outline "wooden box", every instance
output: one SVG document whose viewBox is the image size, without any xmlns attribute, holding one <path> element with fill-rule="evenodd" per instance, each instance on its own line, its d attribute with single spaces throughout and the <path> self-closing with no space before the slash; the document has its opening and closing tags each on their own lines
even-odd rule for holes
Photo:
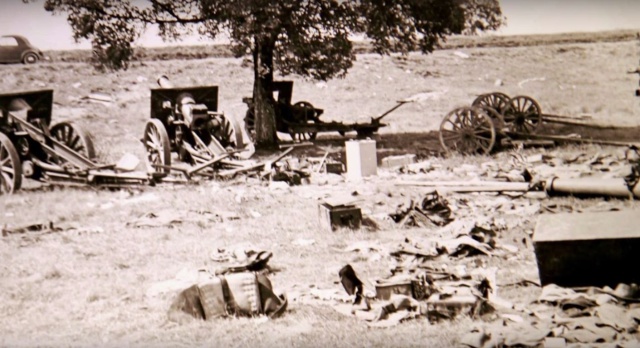
<svg viewBox="0 0 640 348">
<path fill-rule="evenodd" d="M 629 211 L 570 214 L 546 214 L 540 216 L 535 229 L 533 240 L 540 278 L 542 285 L 553 283 L 564 287 L 591 286 L 609 286 L 614 288 L 620 283 L 633 283 L 640 284 L 640 273 L 635 270 L 636 258 L 640 250 L 640 211 L 630 209 Z"/>
<path fill-rule="evenodd" d="M 319 204 L 318 207 L 319 222 L 321 227 L 329 231 L 334 231 L 340 228 L 344 228 L 359 229 L 361 225 L 362 217 L 360 208 L 351 203 L 344 200 L 338 200 L 334 199 L 332 200 L 327 200 Z"/>
</svg>

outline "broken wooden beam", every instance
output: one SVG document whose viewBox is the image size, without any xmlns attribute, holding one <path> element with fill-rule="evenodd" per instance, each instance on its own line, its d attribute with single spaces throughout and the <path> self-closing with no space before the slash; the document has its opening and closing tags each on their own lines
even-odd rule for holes
<svg viewBox="0 0 640 348">
<path fill-rule="evenodd" d="M 506 132 L 507 135 L 530 139 L 534 139 L 551 140 L 558 142 L 565 142 L 580 143 L 589 144 L 604 145 L 615 146 L 628 147 L 633 146 L 640 147 L 640 143 L 613 141 L 593 139 L 578 138 L 572 136 L 550 135 L 532 134 L 513 132 Z"/>
<path fill-rule="evenodd" d="M 532 190 L 532 184 L 524 182 L 485 181 L 435 181 L 431 182 L 411 181 L 402 181 L 395 184 L 399 186 L 419 186 L 432 188 L 439 191 L 448 192 L 464 193 L 481 192 L 527 192 Z"/>
<path fill-rule="evenodd" d="M 259 170 L 270 170 L 274 164 L 283 158 L 295 149 L 295 147 L 289 147 L 284 151 L 277 156 L 271 159 L 259 163 L 241 167 L 229 170 L 221 171 L 218 174 L 221 176 L 232 176 L 240 173 Z"/>
</svg>

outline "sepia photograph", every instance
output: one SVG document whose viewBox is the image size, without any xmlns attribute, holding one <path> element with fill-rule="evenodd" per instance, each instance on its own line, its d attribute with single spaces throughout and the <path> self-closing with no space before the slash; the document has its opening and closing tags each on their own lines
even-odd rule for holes
<svg viewBox="0 0 640 348">
<path fill-rule="evenodd" d="M 640 1 L 630 0 L 10 0 L 0 3 L 0 347 L 440 347 L 485 348 L 640 347 L 640 275 L 632 267 L 640 252 L 640 174 Z"/>
</svg>

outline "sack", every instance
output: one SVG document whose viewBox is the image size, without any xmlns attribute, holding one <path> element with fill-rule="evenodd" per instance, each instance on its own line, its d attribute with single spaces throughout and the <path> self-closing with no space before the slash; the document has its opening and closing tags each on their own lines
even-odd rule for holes
<svg viewBox="0 0 640 348">
<path fill-rule="evenodd" d="M 265 274 L 261 272 L 242 272 L 216 276 L 208 280 L 200 283 L 182 291 L 174 301 L 169 311 L 169 318 L 175 317 L 173 313 L 177 311 L 186 313 L 196 318 L 208 319 L 233 316 L 251 317 L 261 315 L 266 315 L 272 318 L 282 315 L 287 308 L 288 302 L 285 295 L 278 296 L 273 292 L 271 283 Z"/>
</svg>

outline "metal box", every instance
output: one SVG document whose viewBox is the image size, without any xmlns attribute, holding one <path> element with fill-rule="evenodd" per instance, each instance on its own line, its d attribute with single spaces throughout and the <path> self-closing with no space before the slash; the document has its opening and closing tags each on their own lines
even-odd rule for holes
<svg viewBox="0 0 640 348">
<path fill-rule="evenodd" d="M 340 228 L 360 229 L 362 217 L 360 208 L 359 208 L 354 205 L 344 205 L 332 206 L 330 203 L 324 202 L 319 204 L 318 209 L 320 226 L 324 229 L 330 231 L 334 231 Z"/>
<path fill-rule="evenodd" d="M 618 283 L 640 283 L 640 273 L 635 270 L 637 256 L 640 251 L 640 211 L 631 210 L 627 211 L 572 214 L 546 214 L 540 216 L 535 229 L 533 240 L 540 278 L 542 285 L 553 283 L 564 287 L 591 286 L 609 286 L 615 288 Z"/>
<path fill-rule="evenodd" d="M 412 284 L 411 280 L 405 280 L 407 281 L 392 283 L 382 283 L 376 282 L 375 286 L 376 292 L 376 299 L 381 300 L 389 300 L 392 295 L 403 295 L 411 297 L 414 297 L 412 288 Z"/>
</svg>

